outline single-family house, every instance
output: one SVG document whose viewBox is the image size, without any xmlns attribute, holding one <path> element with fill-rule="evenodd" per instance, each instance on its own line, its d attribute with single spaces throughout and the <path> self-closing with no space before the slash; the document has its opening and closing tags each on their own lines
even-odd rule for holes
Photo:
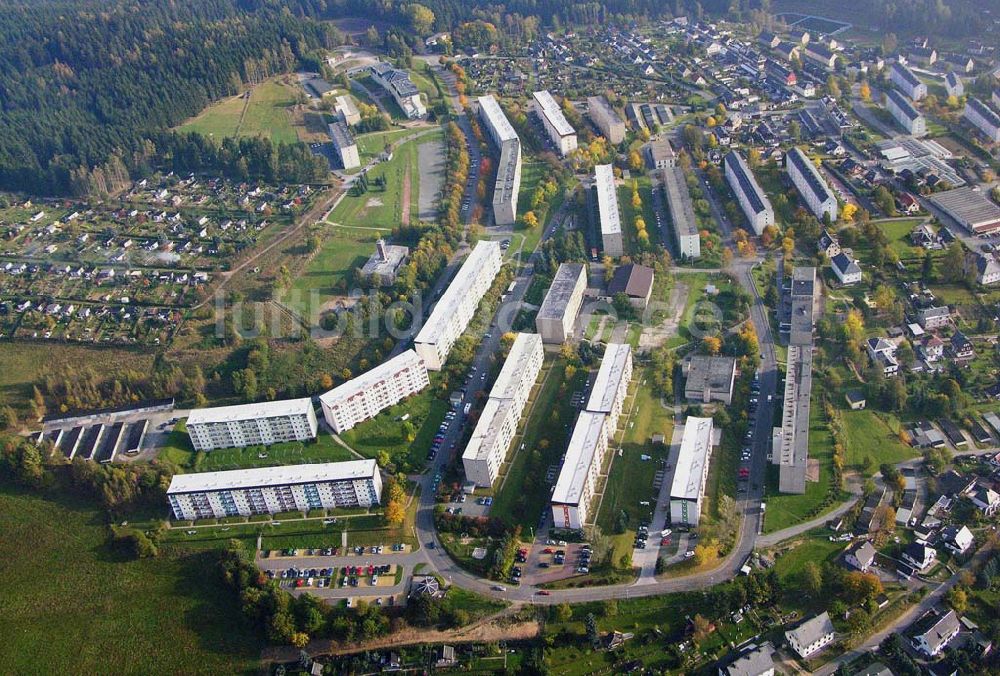
<svg viewBox="0 0 1000 676">
<path fill-rule="evenodd" d="M 922 544 L 914 541 L 905 547 L 901 556 L 902 560 L 913 568 L 917 572 L 921 572 L 926 570 L 937 560 L 937 553 L 935 549 L 926 544 Z"/>
<path fill-rule="evenodd" d="M 855 260 L 845 253 L 841 252 L 831 258 L 831 266 L 834 273 L 842 285 L 849 286 L 860 282 L 862 277 L 861 269 Z"/>
<path fill-rule="evenodd" d="M 958 554 L 963 554 L 970 548 L 974 540 L 974 536 L 967 526 L 948 525 L 940 533 L 941 540 L 946 548 L 953 553 Z"/>
<path fill-rule="evenodd" d="M 970 340 L 960 331 L 956 331 L 951 338 L 951 349 L 953 356 L 956 361 L 967 361 L 973 359 L 975 355 L 975 350 Z"/>
<path fill-rule="evenodd" d="M 827 612 L 823 613 L 804 622 L 796 628 L 785 632 L 785 637 L 793 651 L 804 659 L 814 654 L 832 642 L 835 637 L 835 630 Z"/>
<path fill-rule="evenodd" d="M 969 498 L 975 507 L 986 516 L 994 516 L 1000 508 L 1000 495 L 990 487 L 977 481 L 969 493 Z"/>
<path fill-rule="evenodd" d="M 896 345 L 882 337 L 871 338 L 866 341 L 866 349 L 873 364 L 880 365 L 886 378 L 894 376 L 898 373 L 899 364 L 895 356 L 896 350 Z"/>
<path fill-rule="evenodd" d="M 874 563 L 876 554 L 876 550 L 869 540 L 864 541 L 849 548 L 845 555 L 845 561 L 849 566 L 866 573 Z"/>
<path fill-rule="evenodd" d="M 825 254 L 828 259 L 832 259 L 836 256 L 841 253 L 841 248 L 837 236 L 824 228 L 818 241 L 817 246 L 819 252 Z"/>
<path fill-rule="evenodd" d="M 907 630 L 913 648 L 928 658 L 936 657 L 959 633 L 961 624 L 956 613 L 950 609 L 946 612 L 942 613 L 932 610 L 923 616 Z"/>
</svg>

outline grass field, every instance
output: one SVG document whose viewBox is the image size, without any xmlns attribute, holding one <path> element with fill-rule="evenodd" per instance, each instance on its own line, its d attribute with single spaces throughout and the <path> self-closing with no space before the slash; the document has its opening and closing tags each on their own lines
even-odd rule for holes
<svg viewBox="0 0 1000 676">
<path fill-rule="evenodd" d="M 330 435 L 321 431 L 314 442 L 303 443 L 293 442 L 277 444 L 264 448 L 242 448 L 220 449 L 200 455 L 194 471 L 218 471 L 256 467 L 265 467 L 309 463 L 337 462 L 357 459 L 346 448 L 336 443 Z"/>
<path fill-rule="evenodd" d="M 381 236 L 390 234 L 386 231 L 346 227 L 328 226 L 322 243 L 303 270 L 292 282 L 291 286 L 282 299 L 285 304 L 298 312 L 314 325 L 318 324 L 319 316 L 337 297 L 342 297 L 349 291 L 348 284 L 354 269 L 362 266 L 375 250 L 375 241 Z"/>
<path fill-rule="evenodd" d="M 71 673 L 256 673 L 260 642 L 241 620 L 238 604 L 213 574 L 213 554 L 167 552 L 155 559 L 121 562 L 105 546 L 105 531 L 99 511 L 63 495 L 55 502 L 0 484 L 0 513 L 18 517 L 0 519 L 0 554 L 5 578 L 4 601 L 0 606 L 0 625 L 9 628 L 0 647 L 0 664 L 10 673 L 30 673 L 40 671 Z"/>
<path fill-rule="evenodd" d="M 377 155 L 384 151 L 386 142 L 392 143 L 409 134 L 414 133 L 409 129 L 389 129 L 391 130 L 368 133 L 355 137 L 358 145 L 358 149 L 362 164 L 368 159 Z"/>
<path fill-rule="evenodd" d="M 400 403 L 381 412 L 373 419 L 363 422 L 340 436 L 353 449 L 366 457 L 376 458 L 382 450 L 387 452 L 395 463 L 403 463 L 414 469 L 422 468 L 434 436 L 448 409 L 448 404 L 435 396 L 437 378 L 432 376 L 430 386 Z M 405 414 L 409 414 L 409 421 L 417 430 L 413 443 L 407 441 L 404 435 L 404 422 L 398 419 Z"/>
<path fill-rule="evenodd" d="M 293 88 L 276 81 L 270 80 L 250 90 L 250 98 L 248 106 L 243 96 L 230 97 L 215 103 L 179 127 L 179 132 L 194 131 L 217 139 L 239 136 L 261 136 L 270 138 L 275 142 L 292 143 L 298 140 L 288 109 L 293 103 Z M 242 114 L 246 104 L 246 115 Z"/>
<path fill-rule="evenodd" d="M 776 558 L 774 569 L 781 582 L 782 594 L 782 608 L 804 611 L 812 605 L 822 605 L 821 599 L 808 599 L 802 595 L 802 579 L 806 563 L 812 561 L 819 565 L 834 559 L 846 546 L 841 542 L 830 542 L 826 535 L 818 531 L 811 531 L 793 547 Z"/>
<path fill-rule="evenodd" d="M 923 258 L 924 250 L 920 247 L 912 247 L 909 240 L 909 233 L 925 219 L 921 218 L 904 218 L 897 219 L 874 221 L 886 236 L 889 241 L 889 247 L 896 252 L 901 261 L 905 261 L 916 258 Z M 866 246 L 857 246 L 855 250 L 856 257 L 863 263 L 872 264 L 871 249 Z M 936 257 L 943 255 L 943 251 L 931 252 Z"/>
<path fill-rule="evenodd" d="M 419 186 L 418 145 L 441 138 L 441 131 L 437 130 L 395 148 L 392 160 L 374 166 L 369 172 L 369 179 L 373 182 L 376 177 L 385 176 L 387 185 L 384 191 L 373 187 L 364 195 L 347 195 L 330 215 L 329 220 L 336 224 L 369 227 L 392 228 L 402 223 L 403 217 L 402 197 L 405 178 L 409 174 L 410 186 L 410 212 L 412 220 L 418 216 Z"/>
<path fill-rule="evenodd" d="M 898 435 L 901 423 L 891 414 L 865 409 L 860 411 L 842 411 L 842 415 L 846 439 L 845 466 L 860 469 L 866 456 L 873 458 L 875 471 L 883 463 L 895 464 L 920 455 L 919 451 L 899 440 Z"/>
</svg>

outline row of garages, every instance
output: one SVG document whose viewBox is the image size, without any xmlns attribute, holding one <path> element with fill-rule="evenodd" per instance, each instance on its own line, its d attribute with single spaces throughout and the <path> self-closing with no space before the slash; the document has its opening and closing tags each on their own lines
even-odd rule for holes
<svg viewBox="0 0 1000 676">
<path fill-rule="evenodd" d="M 74 427 L 54 429 L 40 433 L 37 439 L 39 443 L 48 442 L 68 460 L 79 458 L 105 463 L 113 461 L 116 456 L 123 454 L 129 456 L 139 454 L 149 423 L 148 419 L 129 422 L 99 423 L 88 426 L 80 425 Z"/>
</svg>

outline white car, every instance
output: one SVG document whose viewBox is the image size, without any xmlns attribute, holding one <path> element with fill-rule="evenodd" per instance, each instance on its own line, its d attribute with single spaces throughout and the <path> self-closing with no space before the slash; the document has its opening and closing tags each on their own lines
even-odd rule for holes
<svg viewBox="0 0 1000 676">
<path fill-rule="evenodd" d="M 686 551 L 684 557 L 685 559 L 692 558 L 694 555 L 694 551 Z"/>
</svg>

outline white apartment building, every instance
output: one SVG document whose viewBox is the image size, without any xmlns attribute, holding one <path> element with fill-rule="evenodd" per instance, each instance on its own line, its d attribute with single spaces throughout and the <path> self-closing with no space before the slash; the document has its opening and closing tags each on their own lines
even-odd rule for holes
<svg viewBox="0 0 1000 676">
<path fill-rule="evenodd" d="M 759 235 L 763 232 L 764 228 L 775 223 L 775 218 L 773 208 L 768 198 L 756 180 L 745 160 L 738 152 L 734 151 L 727 154 L 724 160 L 726 178 L 754 232 Z"/>
<path fill-rule="evenodd" d="M 838 204 L 835 196 L 809 157 L 800 148 L 794 147 L 786 154 L 786 169 L 792 181 L 805 201 L 808 207 L 818 219 L 822 220 L 824 215 L 828 215 L 831 222 L 836 221 L 838 213 Z"/>
<path fill-rule="evenodd" d="M 672 228 L 679 252 L 682 258 L 695 259 L 700 258 L 700 236 L 691 198 L 686 182 L 683 170 L 677 167 L 667 167 L 662 170 L 663 184 Z"/>
<path fill-rule="evenodd" d="M 927 96 L 927 86 L 905 65 L 897 61 L 892 67 L 890 71 L 890 81 L 912 100 L 919 101 Z"/>
<path fill-rule="evenodd" d="M 609 343 L 607 346 L 590 396 L 585 407 L 587 411 L 604 413 L 609 416 L 606 428 L 609 439 L 614 436 L 627 394 L 633 368 L 631 348 L 628 344 Z"/>
<path fill-rule="evenodd" d="M 400 107 L 408 119 L 414 119 L 426 116 L 427 112 L 422 100 L 418 89 L 411 80 L 407 72 L 394 68 L 389 64 L 382 61 L 371 66 L 369 70 L 374 80 L 390 94 Z"/>
<path fill-rule="evenodd" d="M 533 104 L 535 111 L 541 120 L 551 141 L 559 151 L 560 155 L 564 157 L 577 148 L 578 144 L 577 134 L 566 118 L 563 112 L 549 91 L 544 90 L 533 93 Z"/>
<path fill-rule="evenodd" d="M 590 517 L 591 502 L 596 490 L 603 462 L 608 450 L 608 435 L 605 429 L 607 418 L 606 414 L 587 411 L 582 411 L 579 415 L 569 442 L 563 463 L 551 500 L 551 506 L 554 528 L 581 529 Z"/>
<path fill-rule="evenodd" d="M 964 84 L 960 76 L 959 76 L 954 72 L 948 72 L 945 77 L 945 87 L 949 96 L 954 96 L 959 97 L 963 96 L 965 92 L 964 88 Z"/>
<path fill-rule="evenodd" d="M 604 253 L 612 257 L 621 257 L 624 253 L 623 237 L 616 185 L 612 165 L 595 165 L 595 181 L 594 188 L 596 192 L 600 228 Z"/>
<path fill-rule="evenodd" d="M 330 136 L 334 147 L 344 169 L 351 169 L 360 167 L 360 158 L 357 145 L 346 123 L 340 121 L 329 124 L 329 130 Z"/>
<path fill-rule="evenodd" d="M 624 140 L 626 131 L 625 123 L 610 104 L 605 97 L 595 97 L 587 98 L 588 112 L 589 116 L 594 124 L 607 139 L 610 143 L 615 145 L 619 144 Z"/>
<path fill-rule="evenodd" d="M 491 94 L 478 98 L 480 116 L 487 131 L 500 152 L 493 198 L 494 222 L 498 225 L 512 225 L 516 220 L 516 212 L 521 176 L 521 166 L 522 162 L 520 141 L 514 129 L 496 99 Z"/>
<path fill-rule="evenodd" d="M 886 108 L 897 122 L 912 136 L 921 137 L 927 134 L 925 118 L 911 103 L 905 96 L 895 89 L 889 89 L 886 94 Z"/>
<path fill-rule="evenodd" d="M 188 520 L 255 515 L 328 508 L 371 507 L 380 503 L 382 485 L 375 459 L 332 463 L 292 465 L 285 466 L 174 475 L 166 495 L 175 520 Z"/>
<path fill-rule="evenodd" d="M 259 445 L 268 445 L 285 442 L 315 439 L 317 431 L 317 421 L 311 399 L 306 398 L 197 409 L 191 411 L 186 424 L 188 433 L 194 448 L 199 451 L 210 451 L 223 448 L 240 448 Z"/>
<path fill-rule="evenodd" d="M 428 373 L 423 361 L 412 348 L 378 365 L 372 369 L 319 396 L 322 411 L 327 424 L 338 434 L 345 432 L 361 422 L 374 417 L 381 411 L 420 391 L 429 385 Z"/>
<path fill-rule="evenodd" d="M 476 310 L 480 301 L 489 289 L 502 265 L 502 256 L 499 242 L 485 240 L 478 242 L 436 305 L 414 340 L 414 349 L 429 370 L 441 370 L 454 343 L 466 329 Z"/>
<path fill-rule="evenodd" d="M 580 310 L 587 285 L 587 265 L 578 263 L 561 263 L 536 317 L 536 329 L 541 336 L 543 342 L 553 344 L 561 344 L 571 339 L 573 335 L 575 323 Z"/>
<path fill-rule="evenodd" d="M 712 450 L 714 428 L 712 418 L 688 417 L 685 422 L 683 435 L 675 468 L 675 472 L 670 494 L 670 512 L 672 524 L 698 525 L 704 492 Z"/>
<path fill-rule="evenodd" d="M 505 460 L 522 414 L 543 362 L 544 356 L 542 340 L 538 334 L 518 333 L 462 457 L 467 481 L 473 481 L 478 486 L 492 486 L 500 467 Z"/>
<path fill-rule="evenodd" d="M 970 96 L 967 100 L 964 111 L 963 116 L 967 121 L 978 129 L 991 143 L 1000 143 L 1000 116 L 986 104 L 974 97 Z"/>
</svg>

